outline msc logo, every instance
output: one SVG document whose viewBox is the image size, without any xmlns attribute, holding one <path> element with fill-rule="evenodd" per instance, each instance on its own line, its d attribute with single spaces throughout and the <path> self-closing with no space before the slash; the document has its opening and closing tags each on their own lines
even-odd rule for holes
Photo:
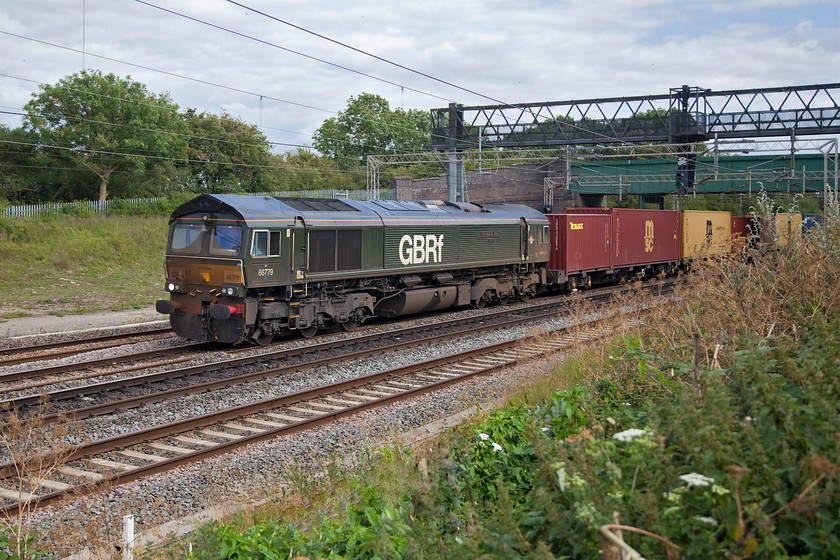
<svg viewBox="0 0 840 560">
<path fill-rule="evenodd" d="M 573 230 L 583 230 L 584 228 L 584 224 L 582 223 L 578 223 L 570 222 L 570 229 Z"/>
<path fill-rule="evenodd" d="M 644 238 L 645 244 L 645 252 L 653 252 L 654 232 L 654 222 L 651 220 L 647 220 L 645 223 L 645 234 Z"/>
<path fill-rule="evenodd" d="M 407 265 L 425 264 L 430 262 L 435 263 L 441 263 L 444 234 L 438 236 L 431 234 L 425 235 L 410 235 L 406 234 L 401 238 L 399 248 L 399 257 L 402 264 Z"/>
</svg>

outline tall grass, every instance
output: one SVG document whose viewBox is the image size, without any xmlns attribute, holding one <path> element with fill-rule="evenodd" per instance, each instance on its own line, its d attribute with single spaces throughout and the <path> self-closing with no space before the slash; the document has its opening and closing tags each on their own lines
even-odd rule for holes
<svg viewBox="0 0 840 560">
<path fill-rule="evenodd" d="M 142 217 L 59 216 L 45 219 L 0 219 L 0 262 L 4 271 L 0 278 L 0 292 L 3 296 L 0 306 L 0 317 L 42 313 L 64 314 L 98 310 L 135 308 L 153 303 L 162 293 L 163 261 L 168 223 L 164 216 Z"/>
</svg>

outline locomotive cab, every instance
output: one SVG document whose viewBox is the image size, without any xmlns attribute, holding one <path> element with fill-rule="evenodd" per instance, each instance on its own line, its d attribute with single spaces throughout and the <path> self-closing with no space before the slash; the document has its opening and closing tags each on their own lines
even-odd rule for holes
<svg viewBox="0 0 840 560">
<path fill-rule="evenodd" d="M 169 314 L 173 330 L 189 339 L 203 341 L 219 340 L 225 342 L 235 342 L 240 339 L 246 323 L 246 306 L 242 299 L 245 295 L 243 268 L 243 255 L 246 228 L 236 217 L 215 212 L 204 212 L 200 214 L 183 216 L 172 221 L 167 247 L 165 286 L 170 295 L 170 300 L 158 300 L 156 307 L 159 313 Z"/>
</svg>

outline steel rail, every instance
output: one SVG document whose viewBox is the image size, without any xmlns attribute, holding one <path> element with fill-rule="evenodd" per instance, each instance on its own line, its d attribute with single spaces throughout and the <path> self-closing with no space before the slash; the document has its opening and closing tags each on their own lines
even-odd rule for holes
<svg viewBox="0 0 840 560">
<path fill-rule="evenodd" d="M 170 327 L 166 326 L 133 333 L 122 333 L 104 334 L 71 341 L 61 341 L 41 343 L 24 346 L 0 348 L 0 367 L 16 365 L 33 361 L 57 359 L 77 354 L 80 350 L 66 350 L 40 355 L 20 357 L 13 357 L 23 354 L 29 354 L 63 347 L 105 343 L 123 340 L 129 338 L 146 338 L 161 337 L 160 335 L 168 333 L 174 335 Z M 119 344 L 110 344 L 83 350 L 90 351 L 114 347 Z"/>
<path fill-rule="evenodd" d="M 190 343 L 182 346 L 139 352 L 121 356 L 115 356 L 82 361 L 72 364 L 66 364 L 0 374 L 0 383 L 6 383 L 34 377 L 44 377 L 61 373 L 97 368 L 112 365 L 117 365 L 170 354 L 177 354 L 192 351 L 197 351 L 208 347 L 208 343 Z M 80 353 L 79 350 L 64 352 L 60 355 L 52 355 L 44 358 L 40 357 L 36 360 L 57 359 L 61 357 L 71 356 Z M 110 347 L 86 349 L 82 352 L 101 350 Z M 107 375 L 113 372 L 107 372 L 102 375 Z M 12 365 L 4 363 L 0 365 Z"/>
</svg>

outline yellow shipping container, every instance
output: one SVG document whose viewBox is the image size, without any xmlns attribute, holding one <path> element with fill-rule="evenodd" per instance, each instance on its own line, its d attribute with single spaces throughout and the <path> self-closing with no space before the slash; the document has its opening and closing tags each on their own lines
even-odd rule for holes
<svg viewBox="0 0 840 560">
<path fill-rule="evenodd" d="M 682 210 L 681 215 L 681 259 L 693 259 L 728 253 L 731 247 L 732 219 L 730 212 L 714 211 L 702 211 Z"/>
<path fill-rule="evenodd" d="M 801 237 L 801 231 L 802 215 L 790 213 L 779 213 L 775 215 L 776 221 L 775 231 L 777 241 L 780 246 L 788 246 L 791 237 Z"/>
</svg>

